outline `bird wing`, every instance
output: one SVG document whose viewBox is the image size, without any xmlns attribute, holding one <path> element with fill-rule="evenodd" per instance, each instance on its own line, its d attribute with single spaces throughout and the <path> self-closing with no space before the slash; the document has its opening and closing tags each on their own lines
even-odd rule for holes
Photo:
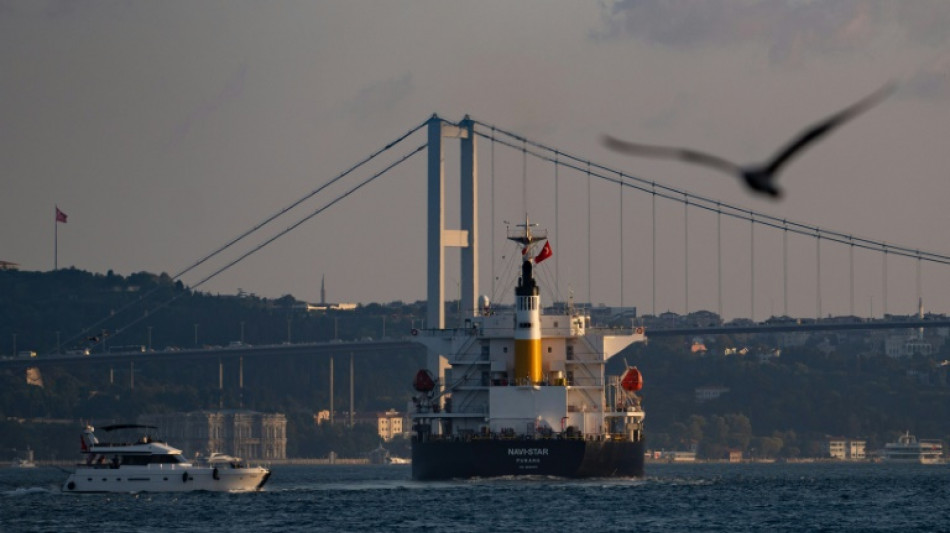
<svg viewBox="0 0 950 533">
<path fill-rule="evenodd" d="M 731 174 L 741 174 L 741 168 L 734 163 L 713 155 L 689 149 L 639 144 L 620 140 L 604 134 L 603 139 L 604 145 L 613 150 L 633 155 L 658 158 L 677 159 L 696 164 L 710 166 Z"/>
<path fill-rule="evenodd" d="M 817 140 L 845 122 L 874 106 L 894 91 L 897 84 L 890 82 L 870 95 L 809 128 L 787 146 L 778 152 L 766 167 L 768 173 L 773 174 L 794 155 L 805 146 Z"/>
</svg>

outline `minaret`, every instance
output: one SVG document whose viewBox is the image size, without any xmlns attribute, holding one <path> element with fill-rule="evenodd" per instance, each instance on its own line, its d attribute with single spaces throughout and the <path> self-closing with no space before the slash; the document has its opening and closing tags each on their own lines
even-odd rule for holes
<svg viewBox="0 0 950 533">
<path fill-rule="evenodd" d="M 320 302 L 321 306 L 325 305 L 326 303 L 325 282 L 325 274 L 323 274 L 321 280 L 321 287 L 320 294 L 321 298 Z"/>
</svg>

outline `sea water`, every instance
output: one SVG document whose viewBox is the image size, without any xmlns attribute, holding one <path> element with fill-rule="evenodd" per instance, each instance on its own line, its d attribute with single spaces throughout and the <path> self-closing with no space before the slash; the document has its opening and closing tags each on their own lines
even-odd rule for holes
<svg viewBox="0 0 950 533">
<path fill-rule="evenodd" d="M 854 463 L 758 464 L 696 464 L 648 464 L 646 478 L 576 480 L 522 477 L 434 482 L 412 482 L 409 466 L 276 466 L 263 492 L 234 494 L 199 492 L 188 493 L 94 494 L 62 493 L 59 488 L 67 474 L 59 468 L 0 469 L 0 532 L 153 532 L 176 531 L 223 532 L 348 532 L 380 531 L 523 532 L 566 531 L 595 532 L 632 531 L 950 531 L 950 465 L 902 465 Z"/>
</svg>

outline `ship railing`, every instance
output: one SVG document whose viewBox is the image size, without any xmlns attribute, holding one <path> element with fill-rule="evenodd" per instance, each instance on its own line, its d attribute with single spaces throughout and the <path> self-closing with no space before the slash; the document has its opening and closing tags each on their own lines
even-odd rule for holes
<svg viewBox="0 0 950 533">
<path fill-rule="evenodd" d="M 477 335 L 480 328 L 470 327 L 461 327 L 457 328 L 444 328 L 446 329 L 430 328 L 416 330 L 420 336 L 443 338 L 449 339 L 460 334 L 471 335 Z"/>
<path fill-rule="evenodd" d="M 595 386 L 599 387 L 604 385 L 604 380 L 596 377 L 577 377 L 576 375 L 566 380 L 567 385 L 574 386 Z"/>
<path fill-rule="evenodd" d="M 642 430 L 637 429 L 637 430 L 632 431 L 632 434 L 624 433 L 609 433 L 605 435 L 607 440 L 623 442 L 624 441 L 631 441 L 635 442 L 642 439 Z"/>
<path fill-rule="evenodd" d="M 572 440 L 581 441 L 626 440 L 626 436 L 618 433 L 619 439 L 615 439 L 609 434 L 600 435 L 596 434 L 584 434 L 579 432 L 572 434 L 565 432 L 553 432 L 549 434 L 538 433 L 530 434 L 508 434 L 500 432 L 480 433 L 473 432 L 469 434 L 453 434 L 449 435 L 425 434 L 421 437 L 421 441 L 426 442 L 436 441 L 447 442 L 467 442 L 491 440 L 518 441 Z M 413 441 L 420 441 L 420 436 L 415 433 L 411 436 Z"/>
</svg>

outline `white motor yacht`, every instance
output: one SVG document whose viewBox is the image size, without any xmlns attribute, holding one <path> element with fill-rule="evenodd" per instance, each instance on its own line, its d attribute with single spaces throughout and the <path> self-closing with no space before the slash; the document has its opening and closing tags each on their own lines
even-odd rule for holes
<svg viewBox="0 0 950 533">
<path fill-rule="evenodd" d="M 201 465 L 194 464 L 182 455 L 182 451 L 150 437 L 147 433 L 133 442 L 100 442 L 95 435 L 93 427 L 87 426 L 81 436 L 82 452 L 87 458 L 66 481 L 61 489 L 65 492 L 177 492 L 201 490 L 235 492 L 256 491 L 262 488 L 270 476 L 269 469 L 258 466 L 248 466 L 239 459 L 229 457 L 230 461 L 218 462 Z M 100 428 L 105 431 L 136 429 L 146 430 L 157 429 L 153 426 L 133 425 L 113 425 Z"/>
</svg>

